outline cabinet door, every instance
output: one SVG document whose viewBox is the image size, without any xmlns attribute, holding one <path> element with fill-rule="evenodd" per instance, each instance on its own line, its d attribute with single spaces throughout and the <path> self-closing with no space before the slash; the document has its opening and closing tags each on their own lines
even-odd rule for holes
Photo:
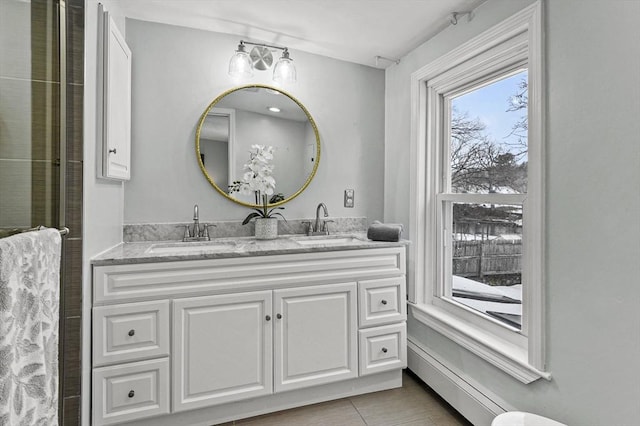
<svg viewBox="0 0 640 426">
<path fill-rule="evenodd" d="M 102 156 L 103 162 L 102 177 L 111 179 L 130 180 L 131 108 L 131 69 L 132 59 L 131 52 L 108 12 L 104 12 L 103 31 L 103 71 L 103 99 L 102 123 L 103 141 Z"/>
<path fill-rule="evenodd" d="M 174 412 L 229 402 L 272 393 L 272 348 L 271 291 L 226 295 L 206 296 L 175 300 L 173 307 L 173 383 L 172 387 Z"/>
<path fill-rule="evenodd" d="M 279 290 L 274 291 L 275 322 L 274 337 L 275 341 L 274 360 L 275 392 L 285 391 L 357 377 L 358 372 L 357 333 L 357 283 L 342 283 L 338 284 Z"/>
</svg>

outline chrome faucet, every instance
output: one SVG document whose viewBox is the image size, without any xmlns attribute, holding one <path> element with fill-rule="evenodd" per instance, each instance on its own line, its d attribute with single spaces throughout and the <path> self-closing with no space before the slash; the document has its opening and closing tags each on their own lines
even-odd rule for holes
<svg viewBox="0 0 640 426">
<path fill-rule="evenodd" d="M 320 210 L 323 210 L 324 217 L 328 217 L 329 215 L 327 207 L 324 203 L 320 203 L 316 208 L 316 212 L 315 223 L 309 223 L 307 235 L 328 235 L 329 233 L 327 225 L 328 221 L 320 220 Z"/>
<path fill-rule="evenodd" d="M 194 206 L 193 225 L 192 230 L 189 229 L 189 225 L 185 225 L 185 231 L 183 241 L 209 241 L 210 239 L 208 227 L 213 225 L 207 225 L 205 224 L 203 228 L 200 227 L 198 206 L 196 203 Z"/>
<path fill-rule="evenodd" d="M 199 217 L 198 206 L 196 203 L 194 206 L 193 229 L 192 236 L 197 237 L 201 236 L 200 235 Z"/>
</svg>

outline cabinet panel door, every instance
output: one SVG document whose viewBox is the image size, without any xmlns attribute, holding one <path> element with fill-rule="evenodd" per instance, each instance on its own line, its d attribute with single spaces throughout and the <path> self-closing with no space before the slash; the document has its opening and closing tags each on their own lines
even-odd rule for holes
<svg viewBox="0 0 640 426">
<path fill-rule="evenodd" d="M 275 392 L 284 391 L 357 377 L 358 372 L 357 333 L 357 283 L 342 283 L 338 284 L 278 290 L 274 291 L 275 338 L 274 364 L 275 380 Z"/>
<path fill-rule="evenodd" d="M 174 412 L 229 402 L 272 393 L 272 348 L 271 291 L 238 294 L 198 297 L 175 300 L 173 308 L 174 317 L 173 336 L 173 396 Z"/>
<path fill-rule="evenodd" d="M 104 12 L 103 55 L 103 105 L 102 117 L 103 145 L 102 152 L 103 164 L 102 177 L 113 179 L 130 180 L 131 120 L 131 74 L 132 60 L 131 51 L 125 41 L 108 12 Z"/>
</svg>

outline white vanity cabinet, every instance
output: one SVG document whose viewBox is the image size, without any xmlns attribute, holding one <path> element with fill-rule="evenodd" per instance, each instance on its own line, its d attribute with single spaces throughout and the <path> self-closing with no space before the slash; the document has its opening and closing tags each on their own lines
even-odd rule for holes
<svg viewBox="0 0 640 426">
<path fill-rule="evenodd" d="M 399 247 L 197 260 L 94 266 L 92 424 L 181 425 L 215 423 L 356 394 L 401 386 L 401 368 L 406 367 L 405 251 Z"/>
</svg>

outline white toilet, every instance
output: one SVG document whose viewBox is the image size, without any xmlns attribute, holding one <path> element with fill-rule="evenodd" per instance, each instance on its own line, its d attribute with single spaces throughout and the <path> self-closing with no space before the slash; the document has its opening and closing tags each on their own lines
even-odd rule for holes
<svg viewBox="0 0 640 426">
<path fill-rule="evenodd" d="M 523 412 L 514 411 L 512 412 L 506 412 L 499 415 L 492 421 L 491 426 L 568 426 L 564 424 L 535 414 Z"/>
</svg>

